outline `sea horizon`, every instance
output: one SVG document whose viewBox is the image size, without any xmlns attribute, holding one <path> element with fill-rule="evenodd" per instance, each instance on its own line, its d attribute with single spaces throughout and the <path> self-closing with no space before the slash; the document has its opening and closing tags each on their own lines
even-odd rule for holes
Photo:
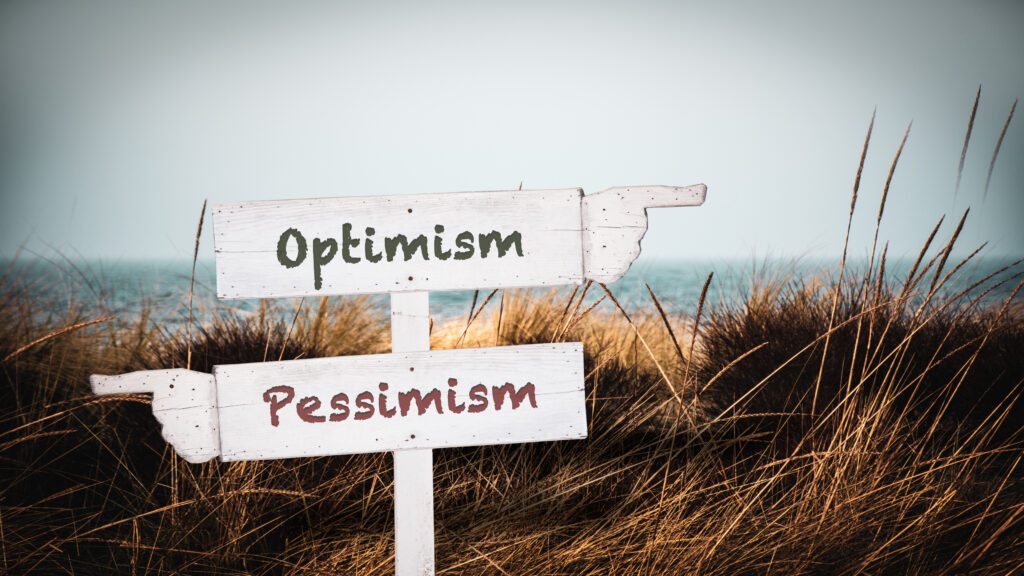
<svg viewBox="0 0 1024 576">
<path fill-rule="evenodd" d="M 120 323 L 131 324 L 145 309 L 152 320 L 172 329 L 185 325 L 191 289 L 194 321 L 201 323 L 226 310 L 246 315 L 259 309 L 259 299 L 218 300 L 216 296 L 214 259 L 201 258 L 195 262 L 194 286 L 191 260 L 164 258 L 138 259 L 79 259 L 32 257 L 0 260 L 4 280 L 0 290 L 31 290 L 41 305 L 38 314 L 58 317 L 71 309 L 97 308 L 117 316 Z M 706 300 L 708 307 L 740 306 L 754 287 L 778 286 L 783 291 L 807 284 L 823 285 L 836 279 L 842 262 L 839 258 L 751 256 L 716 258 L 639 258 L 622 278 L 607 287 L 627 310 L 649 304 L 651 290 L 669 315 L 694 314 L 705 280 L 713 273 Z M 475 307 L 481 306 L 492 289 L 484 286 L 477 290 L 431 291 L 431 315 L 438 323 L 467 316 L 475 298 Z M 951 295 L 965 289 L 978 280 L 1015 262 L 1013 258 L 996 256 L 976 257 L 963 266 L 943 291 Z M 971 293 L 977 296 L 1002 279 L 1006 281 L 981 297 L 981 305 L 998 305 L 1011 294 L 1022 271 L 1020 265 L 1011 267 Z M 886 260 L 886 283 L 901 287 L 915 260 L 911 257 Z M 844 282 L 863 276 L 870 258 L 857 256 L 846 259 Z M 300 298 L 272 298 L 280 311 L 293 310 Z M 595 285 L 589 289 L 586 300 L 588 306 L 604 296 L 604 291 Z M 574 285 L 545 288 L 524 288 L 538 294 L 555 289 L 568 296 Z M 387 309 L 386 294 L 366 295 L 372 304 Z M 953 255 L 945 265 L 940 278 L 963 261 Z M 929 284 L 938 262 L 934 262 L 926 277 Z M 307 306 L 315 299 L 305 298 Z M 877 256 L 871 267 L 878 267 Z M 927 265 L 928 257 L 919 266 Z"/>
</svg>

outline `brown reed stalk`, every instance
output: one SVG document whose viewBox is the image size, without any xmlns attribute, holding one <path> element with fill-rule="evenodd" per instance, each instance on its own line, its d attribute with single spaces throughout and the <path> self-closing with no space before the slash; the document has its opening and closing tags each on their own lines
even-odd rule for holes
<svg viewBox="0 0 1024 576">
<path fill-rule="evenodd" d="M 559 319 L 559 323 L 565 320 L 567 313 L 568 315 L 569 309 L 573 303 L 575 297 L 579 289 L 579 285 L 574 285 L 573 289 L 568 298 L 565 306 L 563 310 Z"/>
<path fill-rule="evenodd" d="M 555 328 L 552 335 L 552 341 L 558 341 L 559 333 L 563 332 L 562 327 L 564 323 L 568 322 L 567 317 L 570 308 L 579 289 L 579 285 L 575 285 L 567 300 L 564 308 L 555 324 Z"/>
<path fill-rule="evenodd" d="M 916 284 L 915 276 L 922 261 L 927 251 L 944 221 L 945 216 L 944 214 L 933 228 L 921 249 L 912 266 L 902 287 L 899 301 L 907 297 Z"/>
<path fill-rule="evenodd" d="M 701 395 L 708 389 L 724 374 L 747 357 L 769 344 L 769 342 L 765 341 L 750 349 L 738 356 L 720 370 L 711 378 L 706 382 L 697 395 Z"/>
<path fill-rule="evenodd" d="M 569 329 L 571 325 L 574 325 L 579 317 L 578 313 L 587 293 L 593 282 L 592 280 L 588 280 L 574 305 L 574 297 L 578 291 L 578 286 L 574 287 L 565 308 L 553 332 L 552 337 L 552 341 L 559 341 Z M 571 306 L 572 312 L 567 312 Z"/>
<path fill-rule="evenodd" d="M 654 532 L 654 537 L 656 541 L 662 530 L 664 498 L 668 487 L 668 480 L 675 454 L 677 434 L 673 433 L 678 427 L 683 410 L 682 396 L 680 395 L 673 426 L 668 453 L 668 458 L 665 465 L 660 494 L 659 498 L 657 526 Z M 683 386 L 687 385 L 690 366 L 693 356 L 693 350 L 697 335 L 701 315 L 709 286 L 713 277 L 713 271 L 707 278 L 702 289 L 692 327 L 690 345 L 684 368 Z M 694 384 L 695 392 L 692 405 L 695 411 L 697 400 L 700 394 L 696 392 L 696 383 Z M 691 424 L 696 424 L 696 414 L 687 414 Z M 659 304 L 657 308 L 668 326 L 667 320 Z M 657 305 L 657 301 L 648 285 L 648 290 Z M 681 354 L 677 343 L 675 348 Z"/>
<path fill-rule="evenodd" d="M 972 108 L 968 123 L 961 155 L 958 167 L 956 184 L 954 194 L 954 199 L 956 198 L 960 185 L 966 157 L 973 128 L 973 126 L 976 116 L 980 99 L 981 85 L 979 85 Z"/>
<path fill-rule="evenodd" d="M 329 310 L 329 296 L 323 296 L 319 298 L 319 303 L 313 325 L 311 326 L 310 331 L 314 339 L 314 343 L 318 344 L 323 341 L 321 337 Z"/>
<path fill-rule="evenodd" d="M 663 323 L 667 330 L 681 364 L 686 363 L 686 359 L 682 352 L 676 336 L 673 330 L 665 312 L 659 301 L 648 284 L 644 282 L 645 287 L 649 294 Z"/>
<path fill-rule="evenodd" d="M 499 312 L 495 335 L 495 346 L 498 346 L 500 342 L 500 334 L 503 317 L 504 306 L 505 302 L 505 296 L 504 289 L 501 289 L 501 293 L 499 297 Z"/>
<path fill-rule="evenodd" d="M 933 228 L 912 265 L 899 295 L 894 302 L 894 307 L 879 338 L 879 342 L 883 342 L 895 320 L 907 301 L 910 297 L 913 289 L 920 277 L 915 280 L 915 275 L 927 251 L 934 239 L 939 229 L 944 221 L 945 216 L 944 214 Z M 876 346 L 872 353 L 868 364 L 874 364 L 876 358 L 882 347 Z M 927 270 L 930 266 L 930 264 L 924 268 Z"/>
<path fill-rule="evenodd" d="M 473 317 L 473 313 L 478 299 L 479 293 L 478 289 L 474 291 L 473 296 L 471 301 L 471 305 L 469 311 L 467 315 L 466 327 L 467 331 Z"/>
<path fill-rule="evenodd" d="M 692 360 L 694 347 L 696 340 L 701 316 L 704 306 L 708 289 L 713 277 L 713 272 L 711 272 L 703 285 L 699 299 L 697 310 L 691 332 L 691 336 L 686 363 L 684 368 L 683 385 L 685 386 L 688 381 L 688 376 Z M 697 400 L 695 395 L 694 404 Z"/>
<path fill-rule="evenodd" d="M 24 243 L 19 245 L 19 246 L 14 256 L 9 263 L 2 277 L 0 277 L 0 288 L 2 288 L 18 260 L 24 248 Z"/>
<path fill-rule="evenodd" d="M 262 361 L 266 362 L 269 351 L 269 346 L 271 339 L 272 333 L 270 324 L 266 320 L 266 310 L 267 304 L 265 299 L 261 299 L 259 313 L 258 327 L 266 331 L 266 336 L 265 347 Z"/>
<path fill-rule="evenodd" d="M 999 275 L 1023 263 L 1024 263 L 1024 257 L 1005 265 L 981 278 L 951 297 L 949 301 L 956 301 L 964 297 L 973 290 Z M 979 299 L 1011 280 L 1024 273 L 1022 272 L 1000 281 L 987 288 L 977 297 L 971 301 L 971 308 L 975 305 Z"/>
<path fill-rule="evenodd" d="M 498 291 L 498 289 L 493 289 L 484 300 L 474 315 L 471 316 L 467 324 L 455 345 L 456 349 L 460 346 L 466 336 L 471 325 L 485 308 L 491 299 Z"/>
<path fill-rule="evenodd" d="M 196 232 L 192 267 L 190 283 L 188 316 L 187 329 L 187 361 L 186 369 L 190 370 L 191 366 L 192 348 L 192 332 L 193 310 L 194 283 L 196 266 L 200 239 L 207 203 L 205 198 Z"/>
<path fill-rule="evenodd" d="M 862 311 L 867 307 L 868 291 L 871 283 L 880 226 L 883 216 L 892 179 L 911 129 L 912 123 L 909 123 L 892 162 L 883 188 L 883 192 L 880 202 L 873 238 L 868 269 L 865 275 L 860 298 Z M 851 368 L 847 382 L 847 390 L 850 389 L 854 373 L 853 367 L 856 362 L 856 357 L 858 350 L 857 344 L 855 344 L 851 361 Z M 873 314 L 872 316 L 867 336 L 866 348 L 870 349 L 873 327 Z M 862 329 L 862 322 L 858 321 L 856 332 L 855 343 L 859 343 Z M 880 270 L 879 282 L 881 282 L 881 275 L 885 270 Z"/>
<path fill-rule="evenodd" d="M 866 277 L 866 282 L 870 281 L 871 271 L 873 267 L 875 252 L 877 245 L 879 230 L 891 184 L 895 171 L 900 159 L 911 129 L 913 123 L 909 122 L 889 169 L 883 189 L 883 193 L 880 202 L 872 244 L 871 255 L 869 261 L 868 273 Z"/>
<path fill-rule="evenodd" d="M 847 226 L 841 260 L 839 276 L 836 285 L 831 311 L 818 374 L 816 379 L 812 401 L 811 413 L 815 413 L 818 394 L 826 360 L 840 294 L 845 267 L 849 241 L 849 237 L 859 189 L 862 172 L 866 158 L 875 119 L 876 111 L 872 115 L 859 162 L 852 194 Z"/>
<path fill-rule="evenodd" d="M 937 288 L 936 284 L 940 275 L 961 232 L 965 223 L 967 217 L 971 208 L 967 208 L 962 216 L 953 234 L 945 247 L 940 253 L 942 255 L 938 265 L 934 272 L 933 276 L 926 299 L 930 299 L 935 292 Z"/>
<path fill-rule="evenodd" d="M 936 286 L 937 291 L 947 284 L 949 280 L 959 272 L 961 268 L 976 257 L 983 249 L 987 247 L 988 242 L 984 242 L 969 254 L 958 262 L 950 271 L 946 273 Z"/>
<path fill-rule="evenodd" d="M 80 328 L 108 321 L 117 318 L 117 316 L 111 315 L 105 317 L 78 323 L 53 331 L 22 346 L 10 353 L 1 360 L 0 364 L 4 363 L 16 357 L 35 346 L 62 335 Z"/>
<path fill-rule="evenodd" d="M 590 312 L 603 302 L 606 297 L 603 296 L 596 301 L 579 314 L 574 316 L 566 325 L 562 331 L 562 335 L 566 334 L 574 327 Z"/>
<path fill-rule="evenodd" d="M 301 297 L 288 330 L 282 343 L 281 349 L 279 354 L 278 361 L 282 361 L 286 347 L 295 324 L 304 303 L 305 296 Z"/>
<path fill-rule="evenodd" d="M 666 385 L 676 401 L 680 401 L 680 395 L 676 390 L 670 379 L 650 347 L 646 341 L 640 333 L 638 328 L 618 301 L 604 283 L 597 283 L 605 292 L 628 323 L 632 329 L 635 337 L 642 343 L 664 381 Z M 636 366 L 636 362 L 634 362 L 634 367 Z"/>
<path fill-rule="evenodd" d="M 883 250 L 879 262 L 879 269 L 877 273 L 876 283 L 874 292 L 873 305 L 877 305 L 882 293 L 883 288 L 885 285 L 884 281 L 885 277 L 888 246 L 888 241 L 883 245 Z"/>
<path fill-rule="evenodd" d="M 990 163 L 986 179 L 982 201 L 984 202 L 987 197 L 991 179 L 996 161 L 1006 132 L 1013 117 L 1018 100 L 1015 99 L 997 140 Z"/>
</svg>

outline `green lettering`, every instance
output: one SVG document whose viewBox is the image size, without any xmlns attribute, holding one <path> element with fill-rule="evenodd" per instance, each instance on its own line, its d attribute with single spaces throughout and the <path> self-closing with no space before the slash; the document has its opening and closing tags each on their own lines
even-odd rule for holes
<svg viewBox="0 0 1024 576">
<path fill-rule="evenodd" d="M 473 234 L 467 230 L 457 235 L 456 240 L 456 247 L 461 249 L 454 254 L 454 260 L 465 260 L 470 258 L 473 256 L 475 249 L 473 243 Z"/>
<path fill-rule="evenodd" d="M 337 243 L 335 239 L 329 238 L 323 241 L 319 238 L 314 238 L 313 244 L 314 278 L 314 285 L 316 290 L 320 290 L 322 286 L 322 279 L 321 268 L 332 260 L 337 252 Z"/>
<path fill-rule="evenodd" d="M 295 228 L 289 228 L 281 234 L 277 246 L 277 258 L 280 264 L 290 269 L 299 266 L 304 260 L 307 254 L 307 242 L 303 235 Z M 295 238 L 297 245 L 297 253 L 295 259 L 290 259 L 287 252 L 288 242 L 291 237 Z"/>
<path fill-rule="evenodd" d="M 375 229 L 371 227 L 367 227 L 365 230 L 367 237 L 364 242 L 365 254 L 365 259 L 370 262 L 373 263 L 379 262 L 383 257 L 381 253 L 373 253 L 372 249 L 373 245 L 373 241 L 370 237 L 375 234 Z"/>
<path fill-rule="evenodd" d="M 436 258 L 440 260 L 448 260 L 451 256 L 451 251 L 442 251 L 442 237 L 440 236 L 444 231 L 444 226 L 439 224 L 434 227 L 435 232 L 434 245 L 434 253 Z"/>
<path fill-rule="evenodd" d="M 347 263 L 358 263 L 361 258 L 350 256 L 350 248 L 354 248 L 358 246 L 361 240 L 351 238 L 351 233 L 352 225 L 349 223 L 344 223 L 342 227 L 343 234 L 342 241 L 342 258 Z"/>
<path fill-rule="evenodd" d="M 415 238 L 410 242 L 405 235 L 399 234 L 393 237 L 385 237 L 385 253 L 389 262 L 393 260 L 397 252 L 397 248 L 401 245 L 405 262 L 411 259 L 418 248 L 424 260 L 429 260 L 427 248 L 427 240 L 425 236 L 421 234 Z"/>
<path fill-rule="evenodd" d="M 479 234 L 480 254 L 481 258 L 486 258 L 490 250 L 492 244 L 496 244 L 498 251 L 498 257 L 504 256 L 514 244 L 518 256 L 522 257 L 521 235 L 519 231 L 514 231 L 503 239 L 500 232 L 496 231 L 487 234 Z"/>
</svg>

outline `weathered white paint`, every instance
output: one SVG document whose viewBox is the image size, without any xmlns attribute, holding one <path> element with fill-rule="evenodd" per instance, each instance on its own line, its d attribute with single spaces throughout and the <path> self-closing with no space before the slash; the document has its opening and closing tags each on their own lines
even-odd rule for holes
<svg viewBox="0 0 1024 576">
<path fill-rule="evenodd" d="M 215 366 L 222 461 L 281 458 L 571 439 L 586 437 L 581 343 L 559 343 L 487 348 L 440 350 Z M 380 417 L 379 413 L 379 383 L 388 383 L 386 407 L 398 408 L 397 394 L 415 388 L 426 394 L 435 388 L 440 392 L 442 413 L 438 415 L 433 406 L 420 416 L 414 401 L 407 416 Z M 321 405 L 313 415 L 326 418 L 339 411 L 331 408 L 331 399 L 340 392 L 348 395 L 349 416 L 342 421 L 304 422 L 298 412 L 303 398 L 317 397 Z M 537 407 L 524 403 L 514 410 L 507 400 L 501 410 L 495 410 L 492 387 L 511 383 L 517 388 L 533 383 Z M 291 401 L 278 411 L 278 426 L 272 425 L 270 403 L 263 398 L 266 391 L 282 385 L 294 389 Z M 480 413 L 469 413 L 471 387 L 480 384 L 487 387 L 488 408 Z M 375 414 L 367 420 L 355 420 L 358 393 L 371 392 Z M 449 411 L 447 390 L 455 389 L 455 404 L 466 403 L 467 409 L 458 415 Z M 447 383 L 451 377 L 459 382 L 453 389 Z"/>
<path fill-rule="evenodd" d="M 205 462 L 219 455 L 219 434 L 216 389 L 213 375 L 182 369 L 168 369 L 166 370 L 140 371 L 115 376 L 91 375 L 90 382 L 93 392 L 98 395 L 129 393 L 152 393 L 152 409 L 155 417 L 161 425 L 163 438 L 174 447 L 178 454 L 190 463 Z"/>
<path fill-rule="evenodd" d="M 646 209 L 658 207 L 695 206 L 703 204 L 706 194 L 706 185 L 700 184 L 684 187 L 648 186 L 616 187 L 582 198 L 583 244 L 583 263 L 584 275 L 587 279 L 605 283 L 613 282 L 623 276 L 640 253 L 640 242 L 647 230 L 647 218 Z"/>
<path fill-rule="evenodd" d="M 581 189 L 457 193 L 294 200 L 215 205 L 213 209 L 218 297 L 241 298 L 453 290 L 492 287 L 523 287 L 574 284 L 582 281 L 580 203 Z M 400 247 L 394 261 L 369 262 L 365 254 L 366 238 L 373 238 L 373 252 L 384 252 L 385 238 L 404 233 L 410 240 L 422 234 L 426 239 L 429 260 L 424 260 L 419 252 L 406 262 Z M 289 269 L 279 262 L 277 250 L 281 235 L 291 227 L 299 231 L 307 242 L 307 255 L 300 265 Z M 481 257 L 479 235 L 497 231 L 505 237 L 517 231 L 521 237 L 522 257 L 513 251 L 500 258 L 493 247 L 486 258 Z M 318 237 L 322 243 L 333 237 L 339 246 L 331 261 L 321 267 L 322 285 L 317 290 L 314 280 L 314 240 Z M 469 259 L 455 260 L 457 234 L 471 231 L 475 250 Z M 361 243 L 350 249 L 350 257 L 359 262 L 344 262 L 342 250 L 343 224 L 351 224 L 351 235 Z M 447 260 L 438 259 L 434 244 L 436 238 L 442 238 L 441 251 L 453 251 Z M 298 259 L 298 242 L 289 239 L 289 258 Z M 436 225 L 444 226 L 442 234 L 435 231 Z M 372 237 L 365 232 L 368 227 L 374 230 Z"/>
<path fill-rule="evenodd" d="M 687 187 L 647 186 L 613 188 L 583 197 L 581 189 L 456 193 L 296 200 L 216 205 L 214 211 L 218 296 L 222 298 L 270 297 L 548 286 L 579 284 L 587 279 L 610 283 L 623 275 L 640 252 L 639 243 L 647 228 L 646 208 L 703 204 L 707 187 L 702 184 Z M 369 262 L 365 257 L 366 239 L 374 239 L 374 252 L 383 251 L 384 238 L 399 234 L 412 238 L 423 235 L 427 244 L 427 260 L 419 252 L 406 262 L 400 248 L 394 261 Z M 278 260 L 277 247 L 282 234 L 292 227 L 301 233 L 306 243 L 306 256 L 301 263 L 289 269 Z M 523 256 L 510 252 L 500 258 L 494 248 L 487 258 L 480 258 L 479 235 L 497 231 L 504 237 L 519 232 Z M 314 240 L 325 243 L 331 237 L 339 244 L 331 260 L 320 267 L 321 287 L 315 288 Z M 463 231 L 472 232 L 476 248 L 474 255 L 461 261 L 454 258 L 456 236 Z M 351 224 L 351 236 L 361 242 L 348 251 L 359 262 L 345 262 L 342 252 L 343 224 Z M 441 251 L 452 250 L 454 255 L 445 260 L 438 259 L 434 241 L 441 238 Z M 289 240 L 288 258 L 298 260 L 298 240 Z M 367 227 L 375 229 L 372 238 L 366 234 Z M 435 225 L 442 225 L 445 232 L 436 233 Z M 322 245 L 325 256 L 332 250 Z"/>
<path fill-rule="evenodd" d="M 190 463 L 204 462 L 219 454 L 223 461 L 264 459 L 586 438 L 582 354 L 581 343 L 559 343 L 485 348 L 442 350 L 214 366 L 214 375 L 180 369 L 143 371 L 114 376 L 92 375 L 90 381 L 95 394 L 152 393 L 154 414 L 163 427 L 163 437 Z M 441 415 L 432 408 L 420 416 L 414 400 L 407 416 L 379 417 L 380 382 L 388 383 L 386 407 L 398 409 L 397 394 L 417 387 L 425 394 L 436 387 L 441 393 Z M 313 414 L 323 416 L 336 412 L 330 405 L 331 398 L 340 391 L 349 395 L 349 417 L 343 421 L 304 422 L 297 411 L 302 398 L 316 396 L 322 404 Z M 527 382 L 534 385 L 537 409 L 524 402 L 514 410 L 507 395 L 502 409 L 494 410 L 493 387 L 510 383 L 520 390 Z M 469 390 L 478 383 L 487 387 L 488 408 L 480 413 L 453 413 L 449 410 L 447 390 L 456 390 L 455 403 L 470 405 Z M 294 388 L 294 398 L 278 411 L 278 427 L 271 424 L 269 403 L 264 400 L 264 392 L 279 385 Z M 354 420 L 358 392 L 372 392 L 375 416 L 367 420 Z M 459 380 L 455 388 L 448 386 L 449 377 Z"/>
<path fill-rule="evenodd" d="M 394 451 L 395 545 L 396 576 L 433 576 L 435 568 L 432 449 L 427 449 Z M 430 347 L 429 295 L 425 292 L 391 294 L 391 309 L 392 351 L 397 353 L 427 351 Z"/>
</svg>

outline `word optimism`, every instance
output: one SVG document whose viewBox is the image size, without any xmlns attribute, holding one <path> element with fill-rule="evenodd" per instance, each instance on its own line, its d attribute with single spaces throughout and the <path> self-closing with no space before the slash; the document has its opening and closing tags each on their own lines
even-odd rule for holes
<svg viewBox="0 0 1024 576">
<path fill-rule="evenodd" d="M 322 268 L 333 260 L 340 250 L 342 260 L 346 263 L 354 264 L 364 260 L 370 263 L 393 262 L 400 253 L 405 262 L 418 256 L 426 261 L 432 258 L 442 261 L 452 259 L 458 261 L 471 259 L 478 251 L 480 258 L 487 258 L 495 247 L 498 258 L 503 257 L 514 249 L 516 256 L 523 257 L 522 236 L 518 230 L 505 235 L 498 231 L 475 234 L 469 231 L 460 232 L 455 237 L 455 250 L 445 249 L 444 226 L 439 224 L 434 226 L 433 243 L 429 242 L 427 236 L 422 234 L 410 239 L 404 234 L 383 237 L 383 251 L 375 250 L 374 237 L 376 230 L 372 227 L 365 227 L 365 238 L 352 237 L 352 223 L 343 223 L 340 246 L 335 238 L 314 238 L 312 244 L 312 259 L 315 289 L 320 290 L 322 286 Z M 296 228 L 289 228 L 280 234 L 277 245 L 277 260 L 285 268 L 296 268 L 306 260 L 309 248 L 306 237 Z M 292 245 L 295 249 L 294 257 L 289 255 Z M 362 242 L 363 251 L 357 250 Z"/>
<path fill-rule="evenodd" d="M 438 414 L 444 414 L 441 391 L 435 388 L 425 394 L 414 388 L 406 392 L 397 392 L 397 406 L 388 406 L 388 383 L 381 382 L 378 387 L 379 392 L 376 399 L 372 391 L 364 391 L 357 394 L 354 399 L 356 411 L 352 414 L 348 393 L 336 393 L 330 400 L 330 413 L 319 413 L 324 404 L 318 396 L 302 397 L 295 406 L 296 414 L 301 421 L 309 423 L 338 422 L 347 420 L 351 415 L 354 420 L 367 420 L 376 416 L 389 419 L 399 415 L 404 418 L 410 415 L 422 416 L 432 409 Z M 537 408 L 535 386 L 528 382 L 517 390 L 512 383 L 491 387 L 491 395 L 489 400 L 487 386 L 478 383 L 468 390 L 470 403 L 456 402 L 457 379 L 449 377 L 446 406 L 448 412 L 455 414 L 484 412 L 491 404 L 496 412 L 509 405 L 513 411 L 528 402 L 530 407 Z M 281 385 L 267 389 L 263 395 L 263 401 L 269 405 L 270 424 L 276 428 L 280 423 L 279 411 L 294 401 L 296 395 L 293 386 Z"/>
</svg>

